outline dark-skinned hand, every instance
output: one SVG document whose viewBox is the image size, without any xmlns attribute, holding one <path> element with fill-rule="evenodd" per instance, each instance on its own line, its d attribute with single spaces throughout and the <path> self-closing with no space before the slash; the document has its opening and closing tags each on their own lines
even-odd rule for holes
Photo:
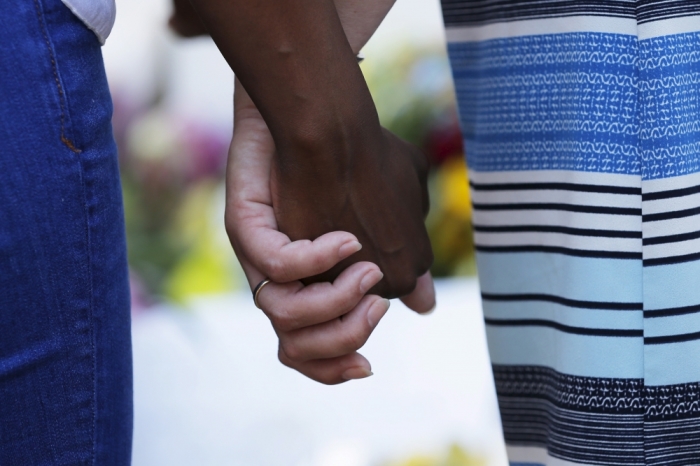
<svg viewBox="0 0 700 466">
<path fill-rule="evenodd" d="M 309 157 L 282 166 L 283 157 L 277 157 L 273 169 L 273 204 L 279 229 L 293 240 L 313 239 L 332 231 L 352 232 L 363 246 L 361 251 L 336 265 L 325 273 L 303 280 L 307 283 L 333 280 L 353 262 L 368 261 L 377 264 L 385 276 L 370 292 L 389 298 L 403 297 L 413 291 L 417 278 L 427 272 L 432 262 L 432 251 L 424 223 L 424 217 L 428 210 L 427 177 L 428 164 L 424 155 L 417 149 L 383 128 L 372 141 L 364 141 L 362 137 L 345 141 L 332 156 Z M 278 279 L 286 280 L 282 270 Z"/>
</svg>

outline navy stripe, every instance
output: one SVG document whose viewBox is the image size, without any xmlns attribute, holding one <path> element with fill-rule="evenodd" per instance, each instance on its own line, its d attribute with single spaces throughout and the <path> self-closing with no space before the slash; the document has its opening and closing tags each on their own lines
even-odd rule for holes
<svg viewBox="0 0 700 466">
<path fill-rule="evenodd" d="M 554 295 L 530 293 L 531 294 L 499 294 L 483 292 L 481 294 L 483 300 L 511 302 L 518 301 L 537 301 L 550 302 L 576 308 L 599 310 L 641 311 L 643 308 L 643 303 L 631 302 L 608 302 L 586 301 L 570 299 Z"/>
<path fill-rule="evenodd" d="M 473 26 L 498 22 L 563 17 L 578 15 L 618 17 L 636 19 L 639 24 L 665 19 L 700 14 L 700 2 L 685 0 L 648 0 L 644 1 L 620 0 L 589 0 L 585 1 L 573 0 L 441 0 L 445 23 L 447 27 L 464 26 Z"/>
<path fill-rule="evenodd" d="M 486 24 L 499 21 L 509 21 L 584 14 L 635 18 L 634 1 L 624 0 L 591 0 L 585 1 L 569 0 L 449 0 L 442 0 L 443 14 L 446 26 Z"/>
<path fill-rule="evenodd" d="M 700 251 L 699 253 L 695 253 L 684 255 L 643 260 L 643 266 L 654 266 L 675 264 L 694 261 L 700 259 Z"/>
<path fill-rule="evenodd" d="M 624 195 L 642 195 L 641 188 L 599 185 L 594 185 L 570 183 L 544 182 L 534 183 L 494 183 L 490 184 L 482 183 L 477 183 L 470 181 L 470 185 L 474 190 L 481 191 L 501 191 L 524 190 L 556 190 L 582 192 L 597 193 L 619 194 Z"/>
<path fill-rule="evenodd" d="M 643 330 L 625 329 L 613 329 L 591 328 L 575 327 L 562 324 L 557 322 L 541 319 L 500 319 L 484 318 L 486 325 L 497 326 L 532 326 L 552 328 L 566 333 L 579 335 L 613 337 L 643 337 Z"/>
<path fill-rule="evenodd" d="M 642 215 L 642 222 L 649 222 L 665 220 L 680 218 L 683 218 L 700 214 L 700 207 L 696 207 L 694 208 L 686 209 L 675 211 L 652 214 Z"/>
<path fill-rule="evenodd" d="M 637 216 L 642 215 L 642 209 L 598 206 L 582 205 L 559 203 L 499 203 L 493 204 L 473 203 L 474 210 L 492 211 L 513 210 L 553 210 L 586 213 Z"/>
<path fill-rule="evenodd" d="M 655 237 L 647 238 L 643 238 L 643 245 L 651 245 L 672 243 L 685 241 L 700 238 L 700 230 L 695 232 L 687 233 L 671 235 Z"/>
<path fill-rule="evenodd" d="M 642 194 L 642 201 L 649 201 L 679 197 L 700 193 L 700 185 L 696 186 L 672 190 L 655 192 L 647 193 Z"/>
<path fill-rule="evenodd" d="M 581 257 L 619 259 L 623 259 L 642 260 L 643 257 L 641 252 L 599 251 L 571 249 L 562 247 L 548 246 L 486 246 L 476 245 L 475 248 L 477 251 L 486 252 L 506 253 L 513 252 L 540 252 L 555 253 L 572 256 Z"/>
<path fill-rule="evenodd" d="M 700 13 L 700 2 L 691 0 L 642 0 L 637 2 L 637 19 L 640 24 L 656 20 L 692 15 Z"/>
<path fill-rule="evenodd" d="M 692 341 L 700 339 L 700 332 L 695 332 L 691 333 L 656 337 L 644 337 L 644 343 L 650 345 L 661 344 L 676 343 L 683 342 Z"/>
<path fill-rule="evenodd" d="M 700 312 L 700 304 L 698 305 L 694 305 L 672 308 L 661 309 L 653 310 L 644 310 L 644 318 L 649 318 L 666 317 L 684 315 Z"/>
<path fill-rule="evenodd" d="M 527 232 L 561 233 L 575 236 L 596 237 L 625 238 L 642 239 L 642 231 L 610 230 L 586 229 L 545 225 L 520 225 L 498 226 L 493 226 L 473 225 L 473 229 L 478 232 L 500 233 Z"/>
</svg>

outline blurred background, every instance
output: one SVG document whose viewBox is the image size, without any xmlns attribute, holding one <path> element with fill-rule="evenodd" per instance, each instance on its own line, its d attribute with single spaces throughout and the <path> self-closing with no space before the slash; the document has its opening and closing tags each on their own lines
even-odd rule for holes
<svg viewBox="0 0 700 466">
<path fill-rule="evenodd" d="M 277 362 L 275 335 L 263 314 L 254 307 L 247 284 L 223 229 L 223 176 L 232 128 L 233 75 L 209 38 L 177 39 L 167 28 L 171 0 L 119 0 L 116 26 L 103 51 L 115 107 L 113 123 L 120 152 L 132 287 L 135 387 L 134 465 L 335 466 L 461 466 L 506 464 L 486 349 L 473 253 L 469 191 L 438 0 L 399 0 L 364 51 L 362 67 L 384 126 L 423 149 L 431 160 L 431 212 L 427 221 L 435 254 L 434 275 L 438 278 L 438 310 L 429 317 L 416 316 L 397 301 L 362 351 L 373 365 L 373 378 L 329 388 L 303 378 Z"/>
</svg>

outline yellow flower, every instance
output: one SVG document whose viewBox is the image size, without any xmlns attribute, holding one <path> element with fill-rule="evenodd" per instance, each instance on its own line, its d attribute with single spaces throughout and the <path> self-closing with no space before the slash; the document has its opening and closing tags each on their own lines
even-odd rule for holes
<svg viewBox="0 0 700 466">
<path fill-rule="evenodd" d="M 467 179 L 467 170 L 464 157 L 449 157 L 440 167 L 438 175 L 438 185 L 441 207 L 448 215 L 465 220 L 471 219 L 471 202 Z"/>
<path fill-rule="evenodd" d="M 192 188 L 180 210 L 176 230 L 190 246 L 187 251 L 174 267 L 167 279 L 165 290 L 168 297 L 176 302 L 183 303 L 190 298 L 198 295 L 223 293 L 235 289 L 238 281 L 235 266 L 237 262 L 219 223 L 222 216 L 216 209 L 217 199 L 223 197 L 219 186 L 213 183 L 202 183 Z"/>
</svg>

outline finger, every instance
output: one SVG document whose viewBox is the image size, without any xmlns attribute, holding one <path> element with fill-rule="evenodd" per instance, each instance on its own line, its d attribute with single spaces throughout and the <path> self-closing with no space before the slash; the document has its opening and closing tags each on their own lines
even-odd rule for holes
<svg viewBox="0 0 700 466">
<path fill-rule="evenodd" d="M 291 242 L 288 236 L 278 231 L 270 194 L 270 167 L 274 144 L 262 119 L 252 117 L 238 121 L 231 146 L 227 172 L 226 230 L 237 255 L 244 256 L 251 265 L 275 282 L 287 282 L 322 273 L 330 269 L 340 261 L 360 250 L 361 246 L 353 234 L 345 232 L 330 232 L 312 241 L 306 240 Z"/>
<path fill-rule="evenodd" d="M 418 278 L 414 291 L 408 295 L 401 298 L 401 301 L 408 307 L 418 313 L 423 314 L 429 314 L 436 308 L 436 296 L 433 279 L 430 272 L 427 272 Z"/>
<path fill-rule="evenodd" d="M 248 237 L 250 241 L 246 241 L 248 245 L 248 257 L 259 269 L 273 280 L 281 283 L 300 279 L 320 274 L 327 271 L 344 259 L 360 251 L 362 247 L 354 235 L 350 233 L 338 231 L 325 234 L 314 240 L 301 240 L 287 243 L 271 251 L 265 247 L 265 236 L 272 232 L 268 231 L 256 237 L 252 236 Z"/>
<path fill-rule="evenodd" d="M 280 348 L 291 361 L 301 362 L 317 359 L 324 359 L 338 357 L 355 352 L 363 346 L 381 319 L 387 312 L 390 302 L 375 295 L 367 295 L 360 302 L 357 307 L 342 317 L 322 324 L 304 328 L 291 332 L 278 334 L 280 341 Z"/>
<path fill-rule="evenodd" d="M 272 283 L 268 284 L 259 293 L 258 302 L 278 332 L 288 332 L 334 320 L 348 313 L 358 305 L 368 290 L 382 279 L 383 275 L 376 265 L 368 262 L 360 262 L 350 266 L 339 275 L 334 282 L 325 282 L 317 283 L 304 287 L 297 281 L 284 284 Z"/>
<path fill-rule="evenodd" d="M 365 378 L 372 375 L 371 367 L 369 361 L 358 353 L 352 353 L 341 357 L 329 359 L 323 359 L 296 363 L 288 359 L 280 349 L 279 354 L 279 360 L 285 365 L 318 382 L 330 385 L 342 383 L 351 380 Z"/>
<path fill-rule="evenodd" d="M 288 237 L 278 231 L 264 226 L 258 227 L 251 224 L 239 225 L 238 231 L 230 234 L 236 236 L 237 249 L 241 250 L 249 262 L 266 277 L 277 283 L 285 283 L 320 274 L 327 271 L 344 259 L 359 251 L 362 247 L 353 234 L 339 231 L 327 233 L 312 241 L 308 240 L 302 240 L 291 242 Z"/>
</svg>

